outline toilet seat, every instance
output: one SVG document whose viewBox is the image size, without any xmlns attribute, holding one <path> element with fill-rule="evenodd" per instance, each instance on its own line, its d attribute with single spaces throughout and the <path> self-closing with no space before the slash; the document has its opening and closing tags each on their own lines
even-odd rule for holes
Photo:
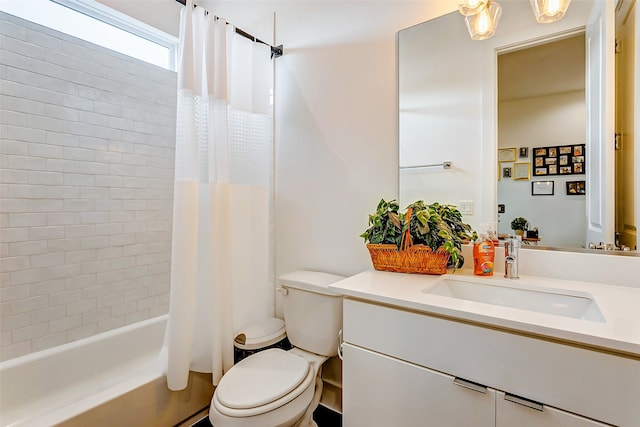
<svg viewBox="0 0 640 427">
<path fill-rule="evenodd" d="M 308 389 L 314 386 L 315 371 L 308 360 L 297 354 L 279 349 L 269 349 L 253 355 L 243 360 L 232 368 L 224 375 L 216 389 L 212 401 L 217 411 L 224 415 L 231 417 L 249 417 L 259 415 L 281 407 L 298 397 Z"/>
</svg>

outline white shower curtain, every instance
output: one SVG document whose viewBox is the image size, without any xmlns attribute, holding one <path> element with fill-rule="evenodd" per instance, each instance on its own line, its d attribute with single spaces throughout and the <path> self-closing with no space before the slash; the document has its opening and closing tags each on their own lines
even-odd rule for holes
<svg viewBox="0 0 640 427">
<path fill-rule="evenodd" d="M 237 34 L 232 26 L 188 0 L 181 17 L 178 75 L 178 100 L 169 321 L 165 340 L 167 353 L 167 379 L 170 390 L 186 388 L 189 370 L 212 373 L 214 385 L 233 364 L 233 332 L 247 322 L 273 315 L 272 210 L 272 178 L 273 162 L 271 89 L 273 73 L 269 47 L 249 40 Z"/>
</svg>

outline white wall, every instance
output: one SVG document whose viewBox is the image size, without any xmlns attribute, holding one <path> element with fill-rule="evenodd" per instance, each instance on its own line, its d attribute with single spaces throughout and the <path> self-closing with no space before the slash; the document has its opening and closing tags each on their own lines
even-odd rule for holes
<svg viewBox="0 0 640 427">
<path fill-rule="evenodd" d="M 20 19 L 0 13 L 0 30 L 2 34 L 0 94 L 0 136 L 2 140 L 0 202 L 0 312 L 2 327 L 1 359 L 5 360 L 72 341 L 166 313 L 168 309 L 176 106 L 176 73 L 163 69 Z"/>
<path fill-rule="evenodd" d="M 530 227 L 538 227 L 542 244 L 546 246 L 563 247 L 585 247 L 586 207 L 585 196 L 572 196 L 566 194 L 566 181 L 585 180 L 585 174 L 565 175 L 535 176 L 532 161 L 534 148 L 585 143 L 585 91 L 573 91 L 550 95 L 504 102 L 500 103 L 498 119 L 498 148 L 516 148 L 516 162 L 528 162 L 530 167 L 531 180 L 515 180 L 511 178 L 501 178 L 498 182 L 498 204 L 505 204 L 505 214 L 499 214 L 498 232 L 506 234 L 513 234 L 509 223 L 516 217 L 523 217 L 530 221 Z M 531 182 L 549 179 L 554 182 L 554 196 L 531 196 Z M 518 157 L 519 147 L 529 147 L 529 156 L 523 159 Z M 501 167 L 511 167 L 513 172 L 514 163 L 501 163 Z"/>
<path fill-rule="evenodd" d="M 367 228 L 368 214 L 374 211 L 380 198 L 392 199 L 398 197 L 397 99 L 396 82 L 396 31 L 453 9 L 455 2 L 401 2 L 395 1 L 365 2 L 238 2 L 213 1 L 203 3 L 209 9 L 250 32 L 259 31 L 270 11 L 276 11 L 277 44 L 284 43 L 284 56 L 276 61 L 276 238 L 277 274 L 298 269 L 313 269 L 348 275 L 373 267 L 365 246 L 359 234 Z"/>
</svg>

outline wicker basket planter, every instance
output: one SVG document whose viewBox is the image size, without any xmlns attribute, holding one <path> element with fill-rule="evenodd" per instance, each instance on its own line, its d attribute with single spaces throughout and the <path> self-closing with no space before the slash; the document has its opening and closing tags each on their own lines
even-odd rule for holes
<svg viewBox="0 0 640 427">
<path fill-rule="evenodd" d="M 460 253 L 461 246 L 464 241 L 477 239 L 477 234 L 469 225 L 462 222 L 462 214 L 453 206 L 434 203 L 428 205 L 420 200 L 409 205 L 404 213 L 399 211 L 399 206 L 394 199 L 388 202 L 383 199 L 378 203 L 375 214 L 369 215 L 369 228 L 359 236 L 364 238 L 375 269 L 383 271 L 439 275 L 446 274 L 449 262 L 454 272 L 464 261 Z"/>
<path fill-rule="evenodd" d="M 434 252 L 431 248 L 423 245 L 413 245 L 400 251 L 395 244 L 367 244 L 373 265 L 376 270 L 406 273 L 431 274 L 438 275 L 445 274 L 448 261 L 450 257 L 449 253 L 441 249 Z"/>
</svg>

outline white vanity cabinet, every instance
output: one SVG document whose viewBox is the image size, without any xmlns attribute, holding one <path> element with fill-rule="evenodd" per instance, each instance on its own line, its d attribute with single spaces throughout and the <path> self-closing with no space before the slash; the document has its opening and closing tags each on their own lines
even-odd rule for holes
<svg viewBox="0 0 640 427">
<path fill-rule="evenodd" d="M 640 426 L 640 359 L 615 354 L 462 321 L 346 298 L 344 302 L 343 337 L 343 423 L 345 427 L 374 426 L 432 426 L 455 427 L 460 426 L 533 427 Z M 535 407 L 539 401 L 542 411 L 520 404 L 524 403 Z"/>
</svg>

